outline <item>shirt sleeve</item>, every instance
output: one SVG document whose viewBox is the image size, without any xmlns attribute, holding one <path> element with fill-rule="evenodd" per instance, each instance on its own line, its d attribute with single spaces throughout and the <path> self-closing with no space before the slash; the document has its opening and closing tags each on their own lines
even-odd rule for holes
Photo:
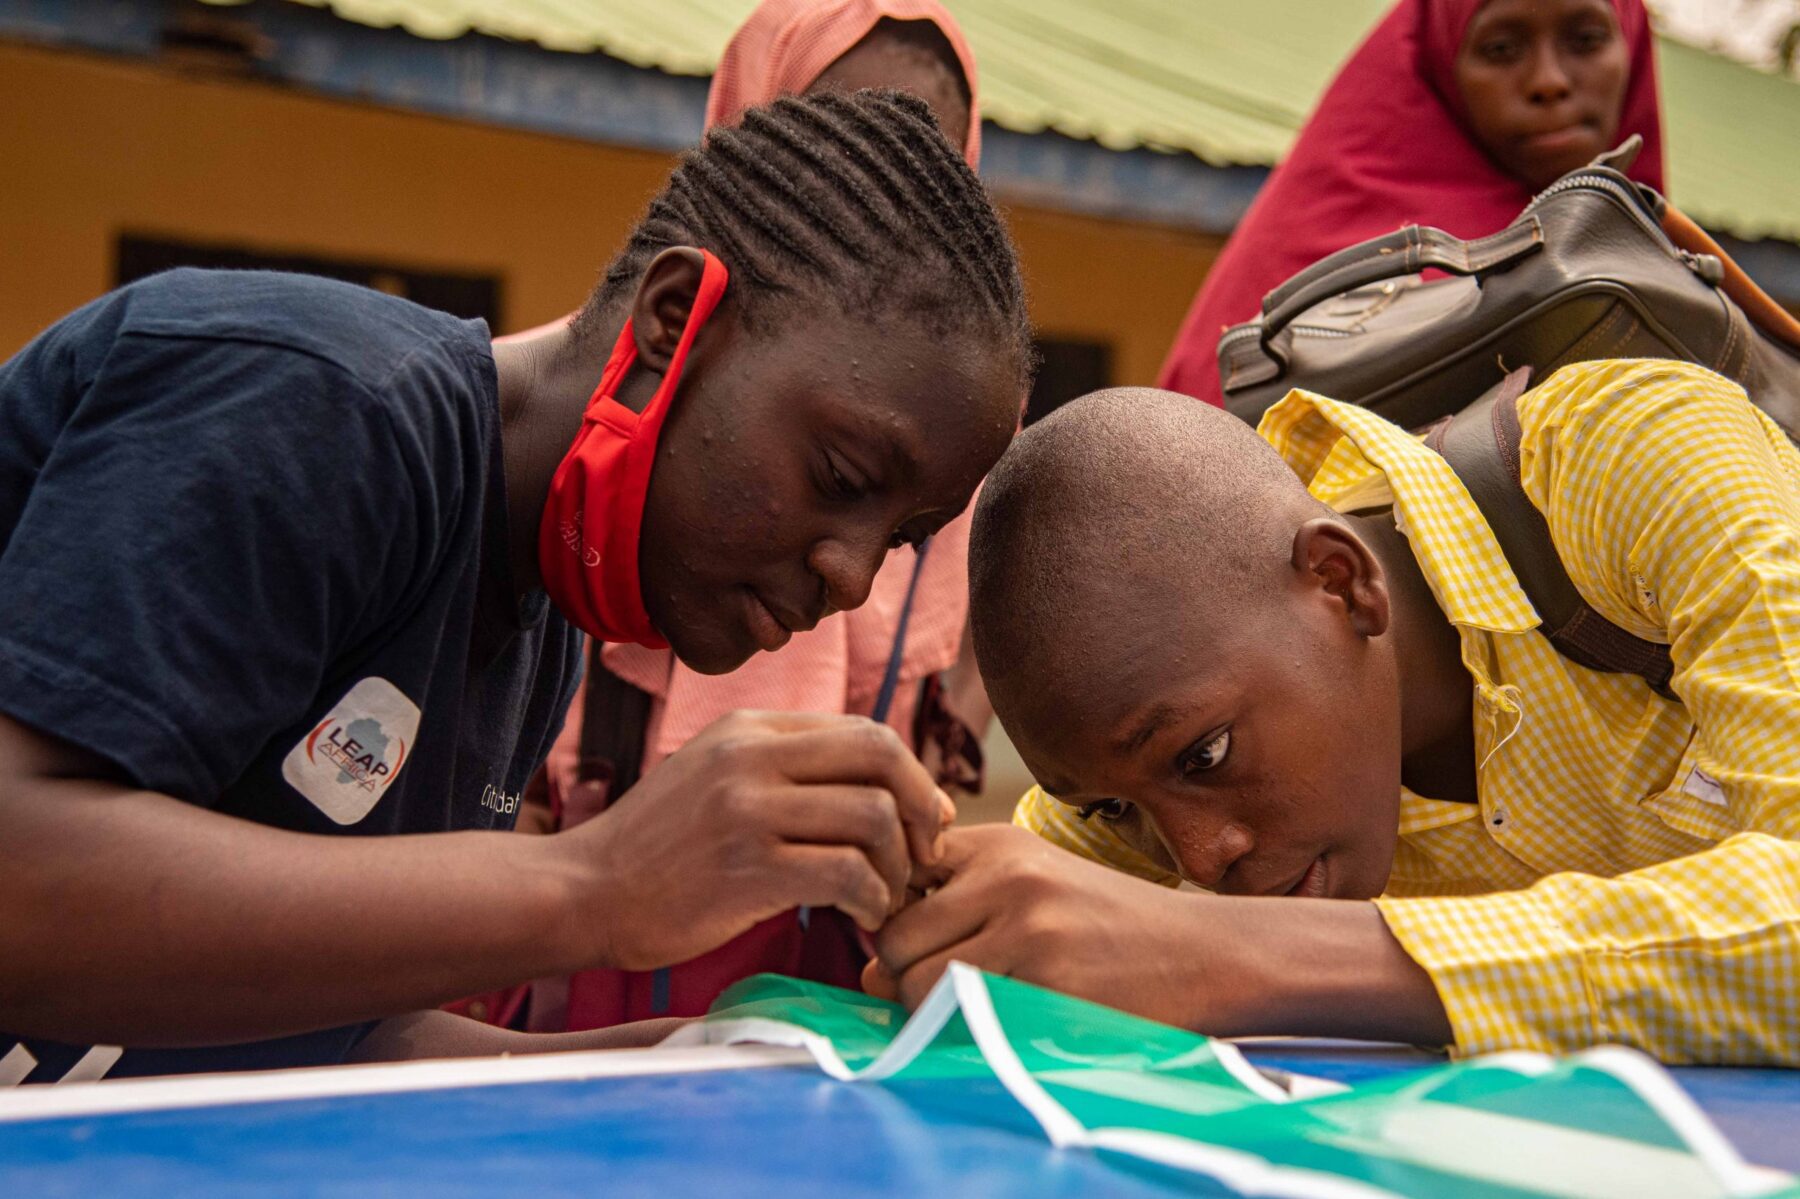
<svg viewBox="0 0 1800 1199">
<path fill-rule="evenodd" d="M 1671 646 L 1674 690 L 1695 722 L 1702 766 L 1743 831 L 1702 852 L 1612 878 L 1572 873 L 1549 876 L 1527 890 L 1476 897 L 1377 900 L 1384 918 L 1407 952 L 1432 975 L 1463 1054 L 1521 1048 L 1561 1052 L 1604 1042 L 1633 1045 L 1667 1062 L 1800 1065 L 1792 989 L 1800 946 L 1800 676 L 1800 459 L 1775 425 L 1748 404 L 1740 387 L 1701 368 L 1681 363 L 1635 361 L 1586 364 L 1560 372 L 1521 402 L 1523 482 L 1547 519 L 1566 567 L 1584 597 L 1611 621 Z"/>
<path fill-rule="evenodd" d="M 0 557 L 0 595 L 11 618 L 0 629 L 0 712 L 112 761 L 135 784 L 210 806 L 278 730 L 305 715 L 333 661 L 370 637 L 411 598 L 421 559 L 429 556 L 429 484 L 380 403 L 340 367 L 299 350 L 239 340 L 130 333 L 120 336 L 91 368 L 66 377 L 59 396 L 26 394 L 30 360 L 0 368 L 0 389 L 9 401 L 69 405 Z M 22 356 L 59 353 L 54 329 Z"/>
<path fill-rule="evenodd" d="M 1180 884 L 1179 876 L 1164 869 L 1136 848 L 1104 821 L 1098 818 L 1083 821 L 1071 807 L 1056 800 L 1038 786 L 1032 786 L 1021 798 L 1015 808 L 1012 823 L 1033 832 L 1061 848 L 1139 878 L 1172 887 Z"/>
</svg>

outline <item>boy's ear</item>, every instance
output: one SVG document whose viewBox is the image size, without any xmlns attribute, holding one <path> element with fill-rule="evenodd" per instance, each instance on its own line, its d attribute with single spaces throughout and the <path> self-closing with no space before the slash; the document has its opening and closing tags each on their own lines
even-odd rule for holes
<svg viewBox="0 0 1800 1199">
<path fill-rule="evenodd" d="M 1381 564 L 1367 544 L 1347 525 L 1325 516 L 1308 520 L 1294 533 L 1291 566 L 1339 605 L 1354 631 L 1364 637 L 1378 637 L 1387 631 L 1391 618 L 1390 596 Z"/>
<path fill-rule="evenodd" d="M 630 312 L 639 366 L 659 374 L 666 372 L 688 322 L 704 272 L 704 255 L 694 247 L 677 246 L 664 249 L 650 262 L 640 281 Z"/>
</svg>

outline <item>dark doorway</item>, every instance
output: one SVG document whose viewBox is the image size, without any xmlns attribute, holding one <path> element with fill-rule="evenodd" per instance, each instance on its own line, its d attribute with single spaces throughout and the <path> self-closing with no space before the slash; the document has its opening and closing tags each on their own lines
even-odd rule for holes
<svg viewBox="0 0 1800 1199">
<path fill-rule="evenodd" d="M 116 284 L 122 285 L 164 270 L 185 266 L 233 269 L 256 269 L 305 273 L 351 282 L 401 297 L 464 318 L 480 318 L 498 328 L 501 304 L 501 285 L 495 276 L 422 271 L 392 264 L 277 253 L 237 246 L 192 243 L 162 238 L 125 234 L 118 241 Z"/>
<path fill-rule="evenodd" d="M 1036 343 L 1040 358 L 1040 366 L 1026 409 L 1025 422 L 1028 426 L 1075 397 L 1112 385 L 1112 347 L 1106 343 L 1056 338 L 1039 338 Z"/>
</svg>

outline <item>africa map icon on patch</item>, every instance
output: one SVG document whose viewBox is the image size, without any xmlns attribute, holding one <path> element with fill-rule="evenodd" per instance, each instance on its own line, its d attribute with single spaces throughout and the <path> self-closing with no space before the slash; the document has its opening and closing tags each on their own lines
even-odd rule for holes
<svg viewBox="0 0 1800 1199">
<path fill-rule="evenodd" d="M 358 682 L 294 747 L 283 761 L 283 778 L 338 825 L 360 822 L 373 808 L 403 766 L 420 723 L 420 709 L 389 680 L 371 676 Z"/>
</svg>

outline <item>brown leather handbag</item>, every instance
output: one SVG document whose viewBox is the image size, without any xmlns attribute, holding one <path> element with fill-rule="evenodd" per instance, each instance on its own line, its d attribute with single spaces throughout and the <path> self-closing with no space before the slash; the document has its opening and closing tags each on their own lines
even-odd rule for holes
<svg viewBox="0 0 1800 1199">
<path fill-rule="evenodd" d="M 1733 379 L 1794 439 L 1800 442 L 1800 323 L 1759 289 L 1702 230 L 1653 191 L 1621 174 L 1638 150 L 1635 138 L 1543 191 L 1505 230 L 1471 242 L 1417 225 L 1346 249 L 1308 268 L 1265 297 L 1261 317 L 1226 331 L 1218 350 L 1226 407 L 1251 423 L 1295 386 L 1364 406 L 1403 426 L 1422 429 L 1469 489 L 1543 623 L 1540 629 L 1562 655 L 1590 669 L 1637 675 L 1660 694 L 1672 697 L 1669 647 L 1637 637 L 1601 617 L 1581 596 L 1560 561 L 1546 522 L 1520 486 L 1518 399 L 1529 382 L 1569 363 L 1607 358 L 1666 357 L 1701 364 Z M 1451 277 L 1426 281 L 1419 273 L 1429 266 Z"/>
<path fill-rule="evenodd" d="M 1313 265 L 1267 295 L 1258 318 L 1226 330 L 1217 349 L 1226 408 L 1252 423 L 1294 386 L 1360 404 L 1407 428 L 1419 428 L 1466 407 L 1515 369 L 1530 366 L 1539 380 L 1568 363 L 1607 358 L 1670 358 L 1699 363 L 1737 381 L 1789 434 L 1800 441 L 1800 323 L 1756 287 L 1702 231 L 1655 192 L 1620 173 L 1638 151 L 1637 137 L 1540 193 L 1512 224 L 1488 237 L 1467 241 L 1417 225 L 1348 248 Z M 1428 267 L 1451 277 L 1424 279 Z"/>
</svg>

